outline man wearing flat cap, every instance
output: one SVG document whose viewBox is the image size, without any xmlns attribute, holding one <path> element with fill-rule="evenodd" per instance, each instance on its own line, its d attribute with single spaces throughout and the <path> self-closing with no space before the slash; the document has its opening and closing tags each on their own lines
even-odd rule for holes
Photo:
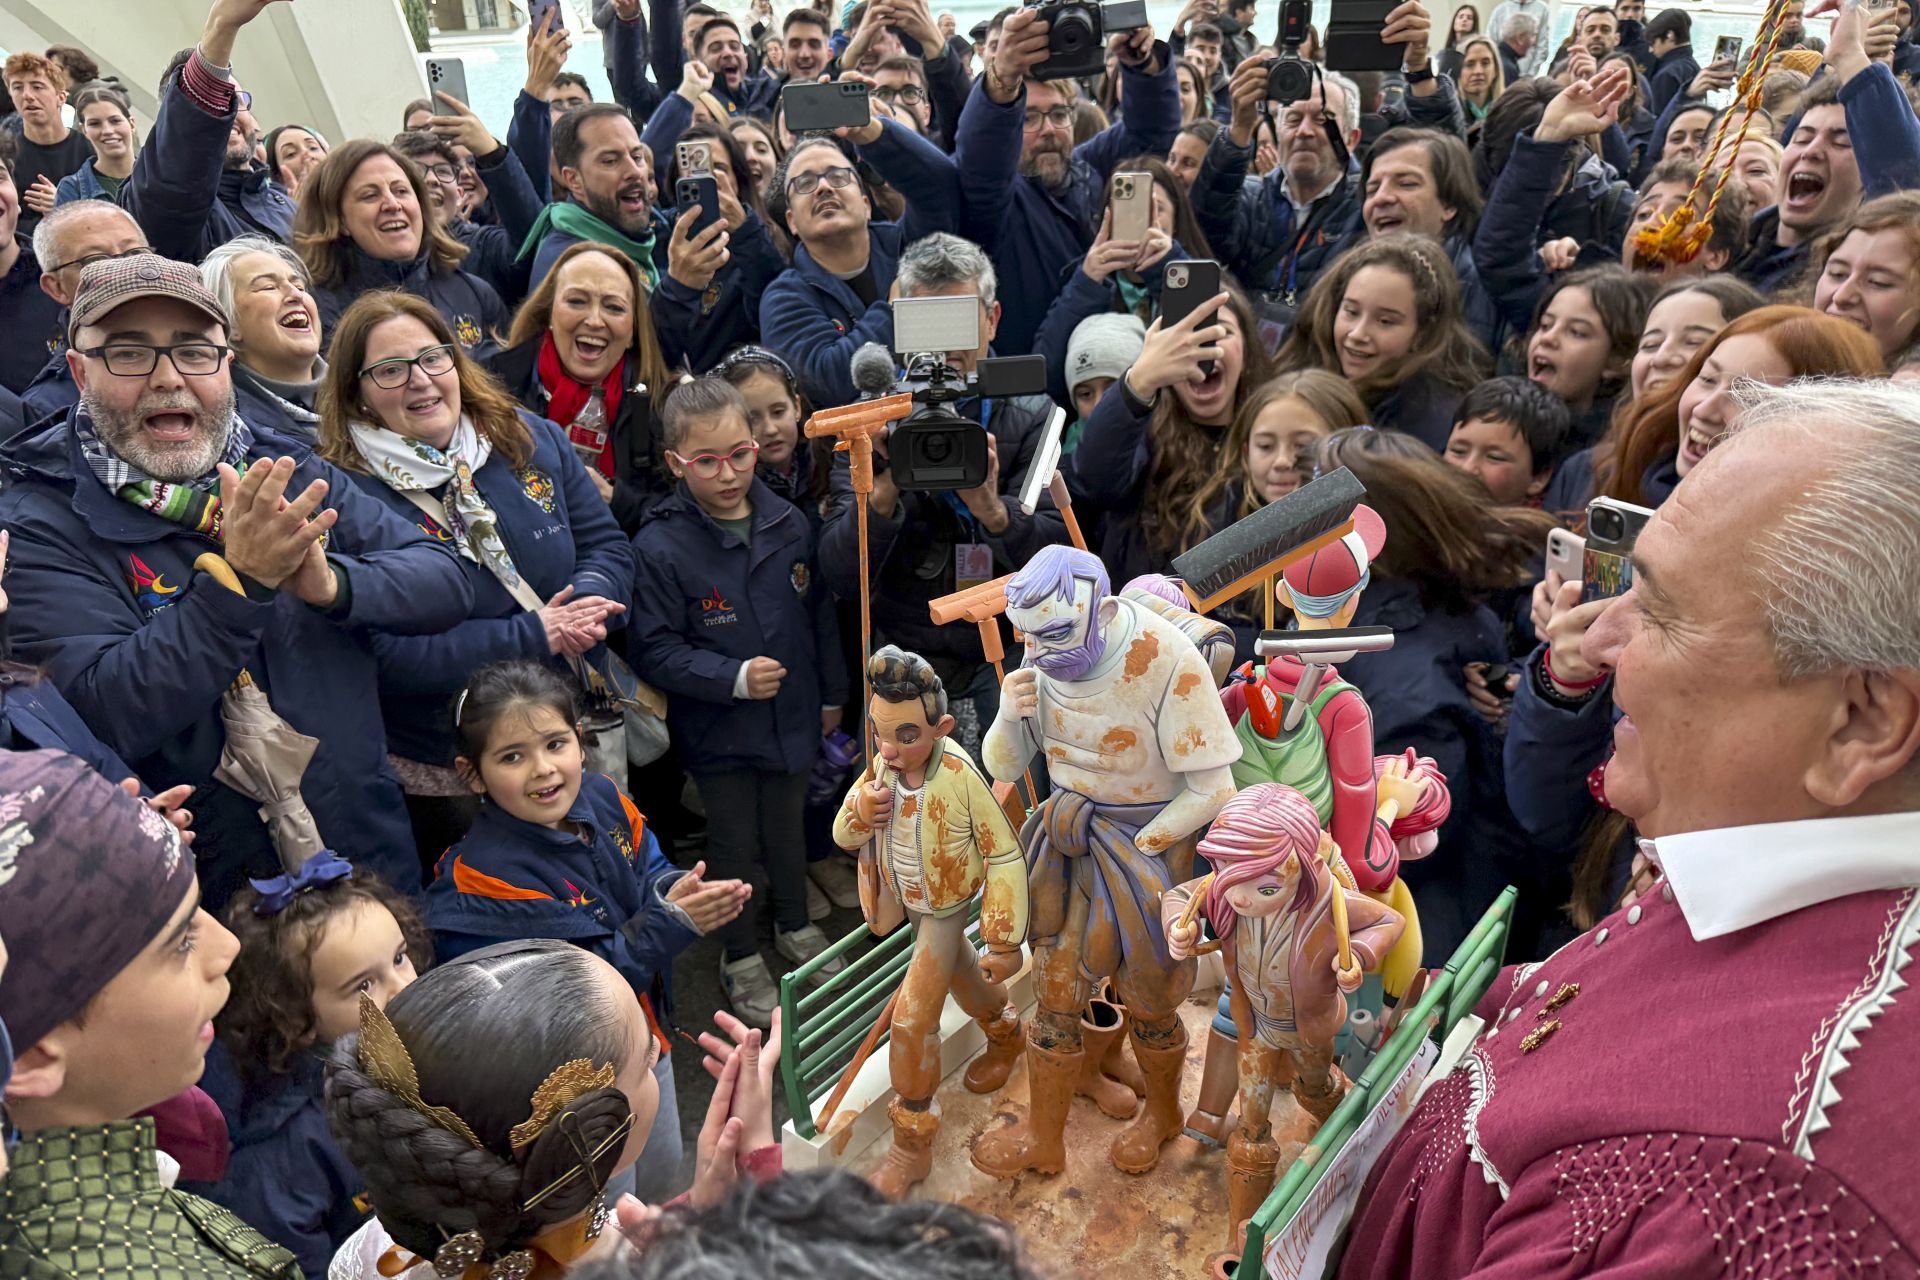
<svg viewBox="0 0 1920 1280">
<path fill-rule="evenodd" d="M 203 907 L 191 857 L 176 828 L 73 757 L 57 752 L 0 753 L 0 927 L 12 959 L 0 991 L 0 1013 L 17 1054 L 4 1099 L 20 1138 L 0 1194 L 0 1275 L 38 1280 L 105 1274 L 123 1280 L 226 1276 L 298 1280 L 293 1255 L 259 1235 L 225 1210 L 162 1184 L 152 1120 L 131 1117 L 189 1088 L 202 1073 L 238 943 Z"/>
<path fill-rule="evenodd" d="M 467 618 L 472 595 L 451 554 L 296 444 L 245 424 L 235 412 L 226 321 L 196 269 L 151 254 L 94 263 L 82 274 L 70 312 L 68 363 L 82 396 L 75 409 L 9 444 L 6 460 L 14 478 L 0 498 L 0 526 L 12 531 L 7 583 L 16 653 L 44 667 L 96 734 L 153 784 L 191 783 L 201 883 L 216 908 L 248 876 L 271 876 L 279 867 L 258 802 L 214 778 L 226 738 L 221 697 L 244 670 L 284 721 L 319 742 L 299 788 L 328 846 L 406 888 L 418 882 L 418 864 L 400 786 L 387 763 L 373 659 L 364 632 L 434 633 Z"/>
</svg>

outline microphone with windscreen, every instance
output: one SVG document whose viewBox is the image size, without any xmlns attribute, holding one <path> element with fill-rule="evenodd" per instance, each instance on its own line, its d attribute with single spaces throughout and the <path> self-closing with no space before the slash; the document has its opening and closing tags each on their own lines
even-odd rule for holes
<svg viewBox="0 0 1920 1280">
<path fill-rule="evenodd" d="M 896 367 L 893 356 L 887 348 L 877 343 L 866 343 L 857 349 L 850 361 L 850 378 L 861 399 L 870 399 L 892 393 L 896 378 Z"/>
</svg>

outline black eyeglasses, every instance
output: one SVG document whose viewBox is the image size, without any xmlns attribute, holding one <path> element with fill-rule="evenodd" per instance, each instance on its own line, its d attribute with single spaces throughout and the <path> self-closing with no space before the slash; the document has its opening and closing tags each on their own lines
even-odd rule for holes
<svg viewBox="0 0 1920 1280">
<path fill-rule="evenodd" d="M 239 90 L 236 95 L 240 106 L 243 109 L 251 110 L 253 103 L 253 98 L 250 92 L 243 90 Z"/>
<path fill-rule="evenodd" d="M 425 167 L 425 174 L 439 182 L 451 184 L 457 181 L 458 175 L 454 167 L 448 164 L 442 163 Z"/>
<path fill-rule="evenodd" d="M 840 190 L 852 187 L 858 177 L 853 169 L 845 166 L 833 166 L 821 172 L 812 172 L 793 175 L 788 182 L 788 190 L 791 195 L 811 196 L 824 181 L 831 189 Z"/>
<path fill-rule="evenodd" d="M 926 90 L 915 84 L 881 87 L 873 94 L 885 103 L 892 105 L 899 101 L 909 105 L 920 105 L 927 100 Z"/>
<path fill-rule="evenodd" d="M 211 343 L 195 342 L 165 346 L 141 344 L 117 343 L 79 350 L 81 356 L 102 359 L 111 375 L 127 377 L 143 377 L 153 373 L 162 355 L 167 358 L 180 375 L 190 377 L 208 376 L 220 371 L 230 350 L 228 346 Z"/>
<path fill-rule="evenodd" d="M 1062 129 L 1070 128 L 1074 122 L 1074 112 L 1072 108 L 1064 106 L 1057 106 L 1044 111 L 1033 109 L 1026 110 L 1024 117 L 1024 125 L 1027 130 L 1039 129 L 1043 122 Z"/>
<path fill-rule="evenodd" d="M 417 365 L 423 373 L 432 376 L 444 374 L 455 368 L 455 348 L 448 343 L 423 350 L 413 358 L 398 358 L 382 361 L 362 369 L 359 376 L 368 378 L 378 387 L 391 390 L 403 387 L 410 381 L 412 370 Z"/>
<path fill-rule="evenodd" d="M 72 267 L 83 269 L 96 263 L 154 254 L 154 249 L 145 245 L 115 253 L 100 253 L 90 254 L 62 263 L 42 267 L 43 273 L 50 274 Z"/>
</svg>

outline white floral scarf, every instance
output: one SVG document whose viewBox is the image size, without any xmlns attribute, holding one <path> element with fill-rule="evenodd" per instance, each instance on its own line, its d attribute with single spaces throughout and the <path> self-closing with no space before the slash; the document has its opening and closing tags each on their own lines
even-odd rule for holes
<svg viewBox="0 0 1920 1280">
<path fill-rule="evenodd" d="M 358 421 L 350 423 L 350 434 L 376 476 L 396 491 L 433 493 L 445 486 L 443 504 L 459 553 L 489 569 L 512 591 L 521 579 L 499 532 L 498 518 L 477 487 L 474 476 L 491 458 L 491 443 L 478 433 L 469 418 L 463 415 L 445 451 L 387 428 Z"/>
</svg>

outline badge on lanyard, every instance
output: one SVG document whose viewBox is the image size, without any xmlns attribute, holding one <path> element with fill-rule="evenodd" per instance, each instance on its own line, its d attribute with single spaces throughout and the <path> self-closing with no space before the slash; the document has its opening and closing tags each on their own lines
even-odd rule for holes
<svg viewBox="0 0 1920 1280">
<path fill-rule="evenodd" d="M 958 543 L 955 548 L 957 590 L 964 591 L 984 584 L 993 578 L 993 557 L 991 545 L 983 543 Z"/>
</svg>

